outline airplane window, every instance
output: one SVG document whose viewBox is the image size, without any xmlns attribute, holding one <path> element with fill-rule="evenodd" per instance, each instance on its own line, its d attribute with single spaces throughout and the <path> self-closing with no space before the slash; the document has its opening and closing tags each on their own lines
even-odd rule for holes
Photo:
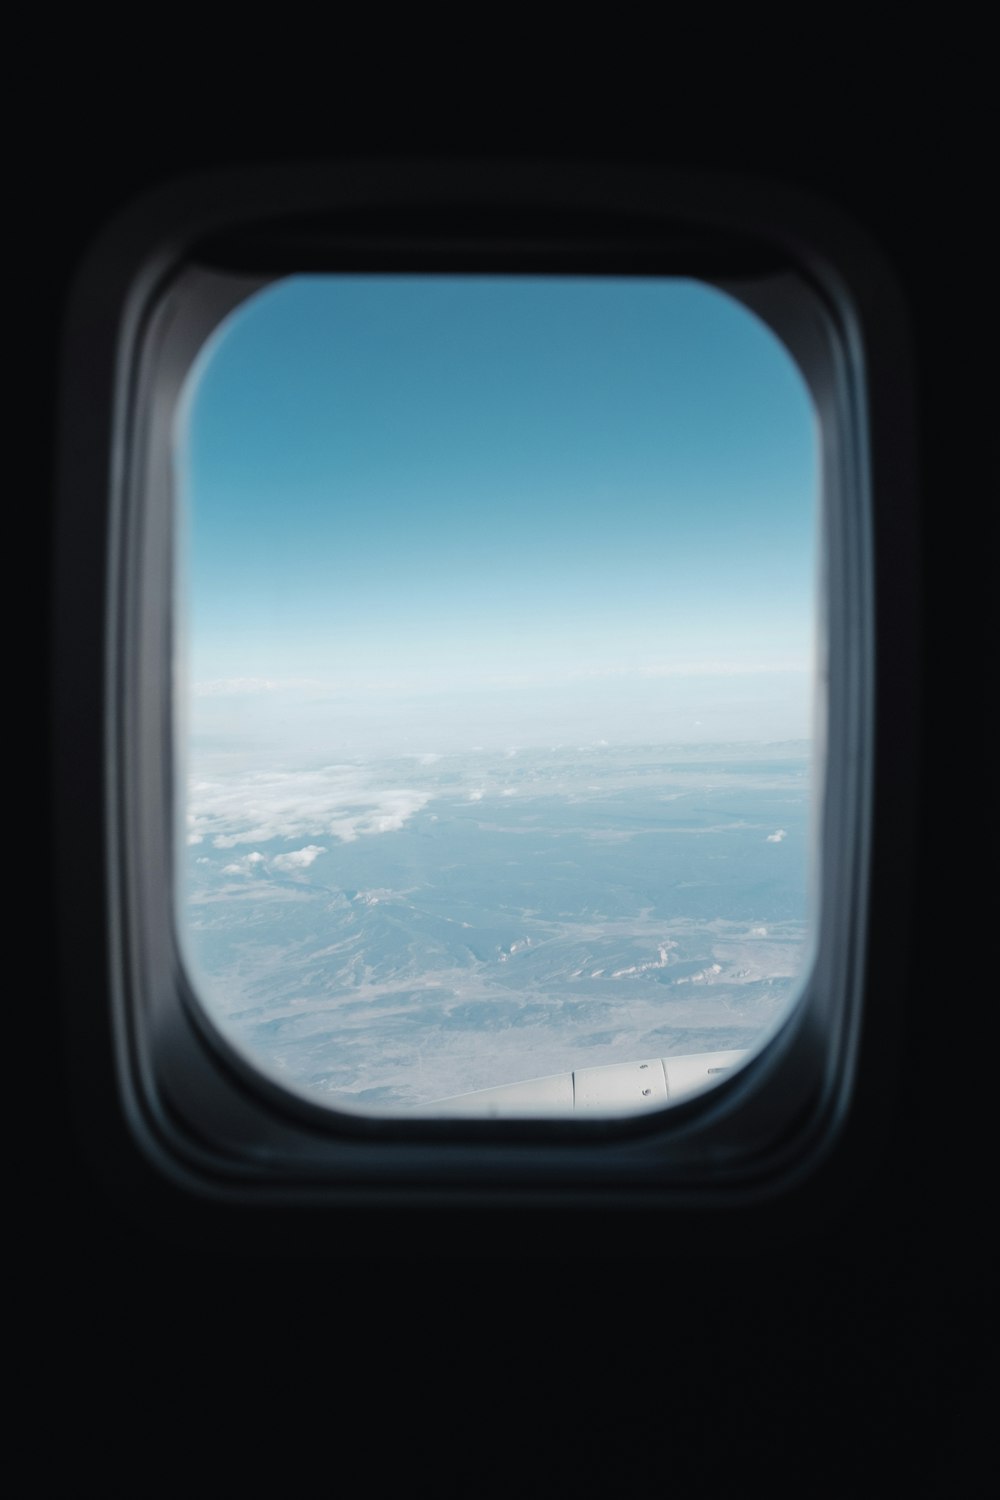
<svg viewBox="0 0 1000 1500">
<path fill-rule="evenodd" d="M 190 369 L 173 439 L 178 521 L 175 630 L 178 938 L 194 990 L 211 1024 L 264 1074 L 335 1108 L 386 1114 L 631 1112 L 664 1105 L 711 1086 L 771 1038 L 800 996 L 812 956 L 820 731 L 818 423 L 808 390 L 781 341 L 740 302 L 704 282 L 667 278 L 321 274 L 287 276 L 258 291 L 221 323 Z"/>
</svg>

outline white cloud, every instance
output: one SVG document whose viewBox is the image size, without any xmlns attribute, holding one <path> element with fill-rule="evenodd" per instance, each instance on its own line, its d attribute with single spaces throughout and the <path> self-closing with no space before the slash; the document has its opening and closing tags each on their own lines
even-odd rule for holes
<svg viewBox="0 0 1000 1500">
<path fill-rule="evenodd" d="M 354 898 L 355 902 L 370 906 L 377 905 L 382 901 L 393 896 L 393 891 L 388 888 L 378 888 L 370 890 L 358 892 Z"/>
<path fill-rule="evenodd" d="M 327 852 L 325 848 L 317 845 L 310 845 L 301 849 L 277 856 L 271 861 L 272 868 L 282 871 L 292 872 L 309 867 L 320 854 Z"/>
<path fill-rule="evenodd" d="M 250 876 L 257 873 L 259 867 L 266 866 L 266 859 L 259 851 L 254 851 L 238 861 L 223 867 L 222 873 L 235 875 Z"/>
<path fill-rule="evenodd" d="M 665 968 L 670 961 L 669 953 L 679 945 L 673 940 L 665 940 L 658 944 L 658 959 L 627 967 L 614 972 L 611 978 L 617 978 L 635 974 L 640 974 L 652 970 Z"/>
<path fill-rule="evenodd" d="M 689 976 L 683 976 L 675 980 L 675 985 L 711 983 L 722 971 L 721 964 L 715 963 Z"/>
<path fill-rule="evenodd" d="M 787 837 L 785 829 L 779 829 L 774 833 L 767 836 L 766 842 L 779 843 Z"/>
<path fill-rule="evenodd" d="M 317 837 L 325 834 L 350 843 L 362 837 L 399 830 L 431 800 L 431 793 L 408 788 L 379 786 L 375 771 L 351 764 L 327 766 L 310 772 L 262 771 L 207 778 L 193 778 L 189 786 L 189 801 L 195 826 L 218 850 L 279 840 L 307 839 L 311 848 Z"/>
</svg>

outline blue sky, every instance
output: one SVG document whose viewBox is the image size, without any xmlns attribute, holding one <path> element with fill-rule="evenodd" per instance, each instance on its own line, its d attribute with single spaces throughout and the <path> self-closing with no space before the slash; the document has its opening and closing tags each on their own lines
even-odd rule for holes
<svg viewBox="0 0 1000 1500">
<path fill-rule="evenodd" d="M 455 748 L 484 737 L 506 744 L 594 736 L 646 740 L 792 738 L 809 733 L 816 563 L 817 428 L 805 385 L 781 344 L 755 317 L 722 293 L 694 282 L 615 278 L 292 277 L 252 297 L 217 331 L 191 373 L 177 437 L 177 463 L 185 515 L 181 561 L 188 653 L 181 664 L 191 688 L 196 733 L 314 739 L 317 754 L 332 733 L 339 749 Z"/>
</svg>

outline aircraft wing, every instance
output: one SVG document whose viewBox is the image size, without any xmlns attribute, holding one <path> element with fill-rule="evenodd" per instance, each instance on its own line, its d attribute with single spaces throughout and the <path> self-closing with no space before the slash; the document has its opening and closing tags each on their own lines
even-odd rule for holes
<svg viewBox="0 0 1000 1500">
<path fill-rule="evenodd" d="M 744 1048 L 667 1057 L 589 1067 L 484 1089 L 439 1100 L 422 1108 L 436 1115 L 463 1115 L 475 1118 L 517 1118 L 564 1116 L 585 1112 L 617 1114 L 640 1112 L 648 1108 L 659 1108 L 711 1088 L 748 1055 Z"/>
</svg>

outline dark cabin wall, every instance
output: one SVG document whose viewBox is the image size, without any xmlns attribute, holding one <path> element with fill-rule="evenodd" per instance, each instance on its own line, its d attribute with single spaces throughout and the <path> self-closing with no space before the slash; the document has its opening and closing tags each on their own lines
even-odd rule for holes
<svg viewBox="0 0 1000 1500">
<path fill-rule="evenodd" d="M 528 130 L 524 119 L 488 128 L 417 111 L 391 127 L 378 90 L 361 110 L 333 100 L 321 125 L 260 93 L 230 106 L 203 81 L 194 99 L 138 76 L 95 100 L 82 85 L 64 95 L 62 130 L 32 139 L 29 199 L 16 205 L 27 320 L 24 360 L 34 493 L 50 494 L 59 317 L 75 264 L 98 226 L 137 190 L 192 170 L 262 159 L 388 155 L 536 155 L 754 173 L 815 190 L 849 212 L 883 249 L 907 295 L 915 341 L 922 483 L 918 514 L 897 523 L 920 528 L 925 561 L 922 725 L 913 753 L 923 791 L 917 850 L 917 904 L 899 963 L 910 975 L 906 1022 L 899 1039 L 900 1082 L 881 1160 L 865 1164 L 848 1210 L 796 1240 L 717 1256 L 674 1252 L 660 1215 L 353 1215 L 323 1250 L 249 1236 L 242 1250 L 188 1244 L 135 1219 L 98 1184 L 76 1150 L 59 1080 L 26 1131 L 41 1148 L 22 1217 L 40 1287 L 31 1297 L 30 1358 L 40 1357 L 59 1427 L 73 1440 L 79 1474 L 127 1475 L 123 1433 L 143 1443 L 154 1471 L 182 1472 L 194 1428 L 219 1437 L 215 1403 L 235 1394 L 243 1413 L 232 1447 L 275 1463 L 290 1430 L 310 1449 L 332 1421 L 330 1470 L 344 1477 L 344 1449 L 361 1407 L 377 1412 L 374 1463 L 420 1399 L 437 1350 L 447 1370 L 432 1406 L 469 1413 L 408 1449 L 424 1484 L 454 1472 L 456 1435 L 471 1423 L 477 1455 L 500 1450 L 560 1487 L 569 1476 L 617 1489 L 624 1463 L 713 1495 L 712 1474 L 771 1474 L 780 1493 L 867 1494 L 863 1475 L 926 1485 L 915 1493 L 961 1493 L 984 1416 L 980 1358 L 986 1251 L 977 1203 L 988 1190 L 969 1113 L 973 1086 L 984 1083 L 984 975 L 976 969 L 975 878 L 959 823 L 979 817 L 989 763 L 974 747 L 978 726 L 955 664 L 976 656 L 974 557 L 981 547 L 987 471 L 983 435 L 967 421 L 968 365 L 961 335 L 982 322 L 961 156 L 913 78 L 857 87 L 843 86 L 762 117 L 748 100 L 734 125 L 705 106 L 679 132 L 668 119 L 594 121 Z M 73 994 L 45 994 L 40 1046 L 58 1055 L 58 1016 Z M 50 749 L 71 754 L 64 728 L 45 723 Z M 569 1416 L 559 1415 L 564 1380 L 575 1393 Z M 510 1351 L 516 1376 L 492 1384 Z M 302 1378 L 306 1355 L 322 1373 Z"/>
</svg>

